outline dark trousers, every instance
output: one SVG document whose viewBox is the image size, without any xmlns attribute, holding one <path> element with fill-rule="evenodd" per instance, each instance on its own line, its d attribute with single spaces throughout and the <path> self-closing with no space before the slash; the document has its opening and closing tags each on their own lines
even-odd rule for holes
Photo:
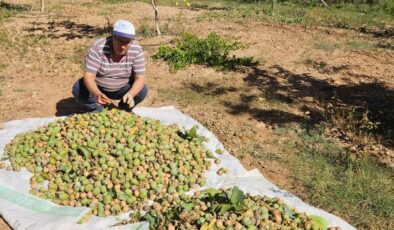
<svg viewBox="0 0 394 230">
<path fill-rule="evenodd" d="M 82 78 L 75 82 L 72 88 L 72 93 L 76 101 L 85 106 L 88 110 L 93 111 L 102 111 L 103 107 L 97 104 L 97 98 L 90 94 L 90 93 L 84 84 L 83 78 Z M 108 98 L 116 100 L 121 100 L 119 103 L 119 108 L 127 111 L 131 111 L 127 104 L 122 101 L 123 96 L 131 89 L 133 82 L 130 82 L 118 91 L 113 92 L 109 92 L 104 90 L 99 86 L 100 91 L 105 94 Z M 135 105 L 136 105 L 143 101 L 146 96 L 148 92 L 148 88 L 145 84 L 142 89 L 134 98 Z"/>
</svg>

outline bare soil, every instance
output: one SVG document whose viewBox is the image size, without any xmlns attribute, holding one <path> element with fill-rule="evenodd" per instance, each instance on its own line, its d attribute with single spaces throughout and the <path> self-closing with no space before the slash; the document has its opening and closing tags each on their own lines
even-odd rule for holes
<svg viewBox="0 0 394 230">
<path fill-rule="evenodd" d="M 2 216 L 0 216 L 0 230 L 7 230 L 11 229 L 9 225 L 5 222 Z"/>
<path fill-rule="evenodd" d="M 273 24 L 249 21 L 242 24 L 228 22 L 224 20 L 210 22 L 197 20 L 197 16 L 205 12 L 167 7 L 160 7 L 162 25 L 169 34 L 162 37 L 138 37 L 138 41 L 144 48 L 147 61 L 147 79 L 150 90 L 148 97 L 140 106 L 158 107 L 173 105 L 200 122 L 213 132 L 231 153 L 240 158 L 246 168 L 258 168 L 268 179 L 282 188 L 296 194 L 302 194 L 302 189 L 289 172 L 275 161 L 257 158 L 251 145 L 258 144 L 263 147 L 265 152 L 276 152 L 281 141 L 274 133 L 277 128 L 290 123 L 304 124 L 318 120 L 324 115 L 322 101 L 336 98 L 349 105 L 360 103 L 373 103 L 373 99 L 386 101 L 388 106 L 394 106 L 394 54 L 392 50 L 379 48 L 360 49 L 344 45 L 331 49 L 318 47 L 320 43 L 331 44 L 347 44 L 350 39 L 368 43 L 378 44 L 382 39 L 348 30 Z M 76 3 L 63 2 L 61 8 L 55 5 L 49 13 L 40 14 L 35 12 L 19 14 L 1 23 L 1 28 L 6 34 L 7 39 L 0 40 L 0 75 L 1 83 L 0 122 L 33 117 L 61 116 L 85 111 L 72 99 L 71 86 L 82 75 L 84 59 L 88 48 L 94 41 L 108 32 L 108 19 L 111 24 L 119 18 L 125 18 L 134 22 L 137 27 L 142 25 L 146 16 L 152 22 L 153 13 L 150 5 L 136 2 L 120 4 L 105 8 L 103 3 L 91 0 L 81 0 Z M 168 43 L 183 30 L 204 36 L 213 31 L 235 39 L 248 46 L 243 50 L 235 52 L 239 56 L 252 56 L 261 64 L 234 72 L 223 72 L 196 65 L 170 74 L 167 64 L 151 58 L 161 43 Z M 392 145 L 382 146 L 384 154 L 377 154 L 383 162 L 392 163 L 394 159 Z M 8 229 L 7 225 L 0 222 L 0 229 Z M 267 93 L 274 98 L 270 101 L 266 101 Z M 392 42 L 389 37 L 386 42 Z"/>
</svg>

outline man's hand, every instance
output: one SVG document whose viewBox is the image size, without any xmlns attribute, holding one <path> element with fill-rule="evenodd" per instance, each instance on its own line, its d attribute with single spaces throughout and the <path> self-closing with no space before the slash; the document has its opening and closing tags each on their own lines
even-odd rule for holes
<svg viewBox="0 0 394 230">
<path fill-rule="evenodd" d="M 95 81 L 96 77 L 96 75 L 92 73 L 86 71 L 85 70 L 83 80 L 84 78 L 84 83 L 89 92 L 95 97 L 97 98 L 97 104 L 101 106 L 112 102 L 113 101 L 106 96 L 106 95 L 101 92 L 97 85 Z"/>
<path fill-rule="evenodd" d="M 133 97 L 130 93 L 126 93 L 123 97 L 123 102 L 127 104 L 130 107 L 128 108 L 133 108 L 135 104 Z"/>
<path fill-rule="evenodd" d="M 111 103 L 111 100 L 104 94 L 100 92 L 100 93 L 96 95 L 97 99 L 97 104 L 102 106 L 106 104 Z"/>
</svg>

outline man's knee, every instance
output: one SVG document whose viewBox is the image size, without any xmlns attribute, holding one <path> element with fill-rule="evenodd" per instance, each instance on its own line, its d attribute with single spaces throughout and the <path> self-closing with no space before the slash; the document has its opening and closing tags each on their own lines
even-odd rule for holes
<svg viewBox="0 0 394 230">
<path fill-rule="evenodd" d="M 89 94 L 89 92 L 84 84 L 83 78 L 81 78 L 75 82 L 72 88 L 72 94 L 77 101 L 80 100 L 88 100 L 90 92 Z"/>
<path fill-rule="evenodd" d="M 72 88 L 72 89 L 71 91 L 73 96 L 75 99 L 79 98 L 79 90 L 80 92 L 79 81 L 81 80 L 76 81 L 73 85 Z"/>
<path fill-rule="evenodd" d="M 143 101 L 147 95 L 149 90 L 147 86 L 148 85 L 144 85 L 144 86 L 141 90 L 135 97 L 134 100 L 135 98 L 135 103 L 137 104 Z"/>
</svg>

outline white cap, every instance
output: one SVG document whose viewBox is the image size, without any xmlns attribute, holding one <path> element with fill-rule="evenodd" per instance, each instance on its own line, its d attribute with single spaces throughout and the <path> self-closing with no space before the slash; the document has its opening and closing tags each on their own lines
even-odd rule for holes
<svg viewBox="0 0 394 230">
<path fill-rule="evenodd" d="M 134 25 L 130 22 L 126 20 L 122 19 L 116 21 L 113 27 L 113 35 L 120 36 L 118 37 L 130 38 L 134 39 L 135 35 L 135 29 Z"/>
</svg>

